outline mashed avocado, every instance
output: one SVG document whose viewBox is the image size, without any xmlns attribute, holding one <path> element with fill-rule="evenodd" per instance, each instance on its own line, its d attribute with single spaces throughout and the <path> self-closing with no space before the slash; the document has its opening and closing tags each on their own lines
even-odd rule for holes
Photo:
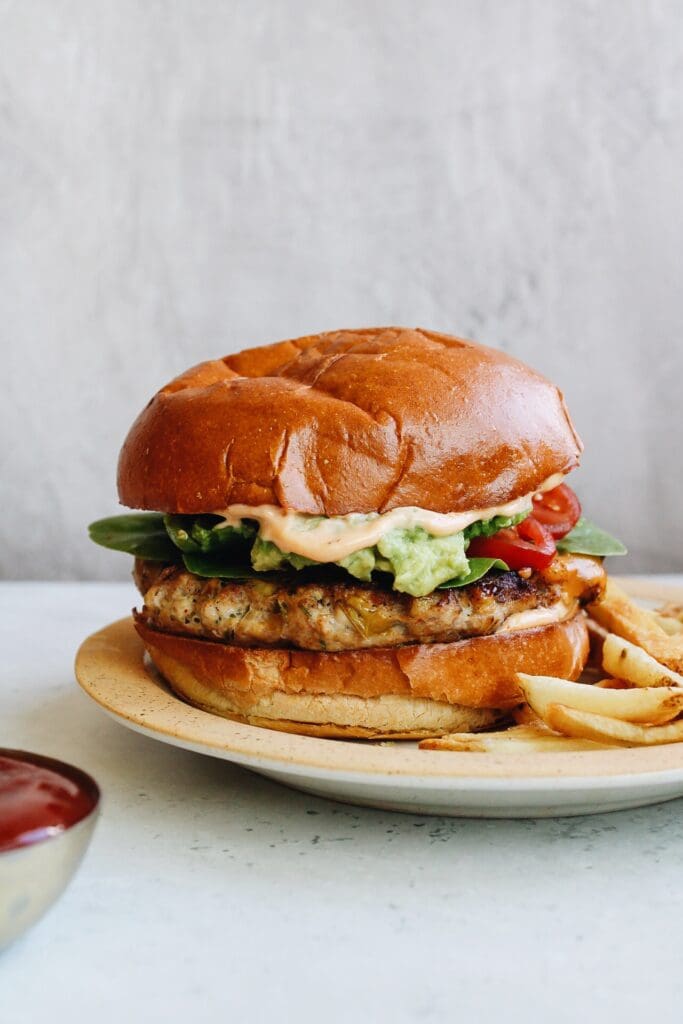
<svg viewBox="0 0 683 1024">
<path fill-rule="evenodd" d="M 469 567 L 465 552 L 465 539 L 463 531 L 447 537 L 433 537 L 417 526 L 416 528 L 390 531 L 376 546 L 364 548 L 335 563 L 360 580 L 370 581 L 374 570 L 394 574 L 394 589 L 417 596 L 428 594 L 444 581 L 467 574 Z M 296 570 L 315 565 L 314 561 L 298 554 L 282 552 L 275 544 L 257 537 L 252 548 L 251 558 L 253 568 L 260 572 L 279 570 L 290 564 Z"/>
<path fill-rule="evenodd" d="M 360 580 L 370 581 L 374 571 L 388 572 L 394 576 L 393 589 L 419 597 L 430 593 L 445 581 L 467 576 L 470 570 L 466 549 L 469 539 L 476 535 L 490 535 L 525 518 L 525 513 L 514 517 L 498 517 L 473 524 L 465 530 L 443 537 L 433 536 L 420 527 L 391 530 L 375 546 L 364 548 L 335 563 Z M 275 571 L 290 566 L 299 570 L 319 563 L 298 554 L 282 552 L 276 545 L 257 536 L 252 547 L 251 558 L 253 568 L 258 572 Z"/>
<path fill-rule="evenodd" d="M 394 575 L 394 589 L 416 596 L 423 596 L 431 592 L 441 583 L 453 578 L 466 575 L 469 571 L 469 565 L 465 552 L 465 536 L 463 531 L 444 537 L 434 537 L 419 527 L 410 529 L 390 531 L 377 545 L 378 550 L 391 566 L 390 570 Z"/>
</svg>

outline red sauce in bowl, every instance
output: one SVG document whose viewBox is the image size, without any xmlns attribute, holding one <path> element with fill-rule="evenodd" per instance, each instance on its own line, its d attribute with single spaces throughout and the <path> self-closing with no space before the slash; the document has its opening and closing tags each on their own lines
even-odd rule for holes
<svg viewBox="0 0 683 1024">
<path fill-rule="evenodd" d="M 93 780 L 77 768 L 52 759 L 19 751 L 0 749 L 0 851 L 10 850 L 35 843 L 58 835 L 88 816 L 98 803 L 99 791 Z"/>
</svg>

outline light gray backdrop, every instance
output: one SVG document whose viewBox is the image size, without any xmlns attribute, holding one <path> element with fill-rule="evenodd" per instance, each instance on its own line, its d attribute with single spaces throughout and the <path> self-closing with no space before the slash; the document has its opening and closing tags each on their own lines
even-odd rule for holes
<svg viewBox="0 0 683 1024">
<path fill-rule="evenodd" d="M 562 384 L 586 446 L 584 468 L 575 480 L 588 513 L 627 540 L 632 570 L 683 569 L 683 412 L 683 287 L 683 8 L 679 2 L 608 0 L 442 0 L 290 0 L 0 0 L 0 334 L 2 346 L 0 559 L 4 577 L 123 577 L 129 559 L 96 549 L 84 538 L 87 521 L 114 511 L 116 454 L 130 422 L 157 387 L 191 363 L 250 345 L 328 328 L 386 323 L 416 324 L 469 336 L 516 353 Z"/>
</svg>

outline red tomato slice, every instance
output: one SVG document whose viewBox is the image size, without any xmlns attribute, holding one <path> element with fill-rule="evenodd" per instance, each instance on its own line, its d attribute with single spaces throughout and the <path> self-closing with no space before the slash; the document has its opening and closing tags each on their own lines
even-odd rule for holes
<svg viewBox="0 0 683 1024">
<path fill-rule="evenodd" d="M 536 520 L 544 525 L 554 538 L 558 539 L 563 537 L 573 529 L 581 515 L 581 506 L 575 493 L 566 484 L 562 484 L 557 487 L 533 498 L 533 515 Z"/>
<path fill-rule="evenodd" d="M 489 537 L 476 537 L 472 539 L 467 550 L 467 555 L 474 557 L 497 558 L 503 561 L 512 569 L 530 568 L 540 570 L 548 566 L 556 554 L 556 549 L 553 537 L 546 527 L 535 519 L 534 516 L 530 516 L 515 527 L 501 530 Z"/>
</svg>

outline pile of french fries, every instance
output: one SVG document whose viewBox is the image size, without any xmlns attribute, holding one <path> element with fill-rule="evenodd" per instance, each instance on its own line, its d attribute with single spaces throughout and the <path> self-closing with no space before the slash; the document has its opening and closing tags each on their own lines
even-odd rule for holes
<svg viewBox="0 0 683 1024">
<path fill-rule="evenodd" d="M 512 724 L 506 729 L 477 733 L 458 733 L 421 741 L 420 749 L 499 753 L 591 751 L 616 747 L 666 744 L 683 740 L 683 605 L 668 604 L 656 611 L 645 610 L 634 602 L 610 579 L 603 600 L 589 607 L 592 671 L 600 667 L 605 677 L 596 682 L 575 682 L 552 677 L 518 674 L 517 679 L 526 702 L 512 712 Z"/>
</svg>

